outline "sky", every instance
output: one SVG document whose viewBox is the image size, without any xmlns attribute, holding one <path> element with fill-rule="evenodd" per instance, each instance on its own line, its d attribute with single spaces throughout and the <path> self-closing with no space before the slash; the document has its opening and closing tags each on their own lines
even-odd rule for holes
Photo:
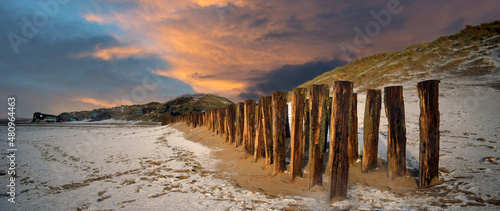
<svg viewBox="0 0 500 211">
<path fill-rule="evenodd" d="M 321 74 L 360 58 L 380 52 L 388 52 L 400 50 L 411 44 L 431 41 L 441 36 L 456 33 L 468 24 L 475 25 L 500 19 L 500 2 L 491 0 L 306 0 L 87 0 L 17 0 L 3 2 L 0 6 L 0 96 L 0 118 L 7 117 L 7 97 L 16 97 L 16 117 L 31 117 L 34 112 L 57 114 L 66 112 L 153 102 L 165 102 L 184 94 L 207 93 L 220 95 L 236 102 L 268 95 L 275 91 L 287 91 Z"/>
</svg>

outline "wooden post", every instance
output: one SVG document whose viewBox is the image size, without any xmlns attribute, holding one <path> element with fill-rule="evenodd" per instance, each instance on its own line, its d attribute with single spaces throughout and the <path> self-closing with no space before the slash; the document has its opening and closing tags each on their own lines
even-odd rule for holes
<svg viewBox="0 0 500 211">
<path fill-rule="evenodd" d="M 255 129 L 255 100 L 248 99 L 244 101 L 245 105 L 245 114 L 244 141 L 244 145 L 245 151 L 249 154 L 253 154 L 254 152 Z"/>
<path fill-rule="evenodd" d="M 391 87 L 384 87 L 384 102 L 385 110 L 388 122 L 388 148 L 387 155 L 389 175 L 389 180 L 393 180 L 399 176 L 404 176 L 407 170 L 406 167 L 406 138 L 405 119 L 405 115 L 403 95 L 403 86 L 393 86 Z"/>
<path fill-rule="evenodd" d="M 265 96 L 267 97 L 262 97 L 259 101 L 260 104 L 262 101 L 263 111 L 263 118 L 261 119 L 263 127 L 263 131 L 265 150 L 266 163 L 269 167 L 273 162 L 273 135 L 272 128 L 273 130 L 272 121 L 272 97 L 270 96 Z"/>
<path fill-rule="evenodd" d="M 353 92 L 351 103 L 351 114 L 350 112 L 351 125 L 349 135 L 348 153 L 349 165 L 352 166 L 354 165 L 359 157 L 358 148 L 358 129 L 357 108 L 357 94 Z"/>
<path fill-rule="evenodd" d="M 365 173 L 377 166 L 378 148 L 379 127 L 380 121 L 381 99 L 381 90 L 368 89 L 367 93 L 364 118 L 364 141 L 362 163 L 362 172 Z"/>
<path fill-rule="evenodd" d="M 215 119 L 215 109 L 211 109 L 210 113 L 210 117 L 212 132 L 215 132 L 215 126 L 216 128 Z"/>
<path fill-rule="evenodd" d="M 215 134 L 218 134 L 219 130 L 218 132 L 219 125 L 217 119 L 218 121 L 218 110 L 216 109 L 214 109 L 213 114 L 214 130 Z"/>
<path fill-rule="evenodd" d="M 306 88 L 294 88 L 292 98 L 291 127 L 291 160 L 290 164 L 291 168 L 291 178 L 292 182 L 297 176 L 302 176 L 302 160 L 304 143 L 303 134 L 304 107 L 305 105 Z"/>
<path fill-rule="evenodd" d="M 263 129 L 262 119 L 264 118 L 263 115 L 263 103 L 262 96 L 259 100 L 257 113 L 256 116 L 256 132 L 254 144 L 255 144 L 254 151 L 254 160 L 255 162 L 260 158 L 265 156 L 265 147 Z"/>
<path fill-rule="evenodd" d="M 274 164 L 274 176 L 278 173 L 284 172 L 286 169 L 286 165 L 285 161 L 286 157 L 286 126 L 287 106 L 287 92 L 276 91 L 272 93 L 272 102 L 273 124 L 273 147 L 274 153 L 273 151 L 274 160 L 273 158 Z"/>
<path fill-rule="evenodd" d="M 225 138 L 225 142 L 228 143 L 229 141 L 229 123 L 227 115 L 228 117 L 228 104 L 227 106 L 223 108 L 224 118 L 224 124 Z"/>
<path fill-rule="evenodd" d="M 329 158 L 331 165 L 328 169 L 330 169 L 330 182 L 329 199 L 332 200 L 335 196 L 347 197 L 348 171 L 349 167 L 348 156 L 348 146 L 350 119 L 351 102 L 352 102 L 353 83 L 346 81 L 335 81 L 334 85 L 331 116 L 330 139 L 330 145 Z"/>
<path fill-rule="evenodd" d="M 315 185 L 322 185 L 323 164 L 324 144 L 324 140 L 326 136 L 327 132 L 326 124 L 327 118 L 327 103 L 329 100 L 329 89 L 328 85 L 310 85 L 308 90 L 309 94 L 309 99 L 308 104 L 310 116 L 310 132 L 309 155 L 309 162 L 308 166 L 309 170 L 309 176 L 308 187 L 311 188 Z"/>
<path fill-rule="evenodd" d="M 234 104 L 229 104 L 226 108 L 226 116 L 228 129 L 229 139 L 229 143 L 232 144 L 235 142 L 236 124 L 235 126 L 236 120 L 235 122 L 236 112 L 236 105 Z"/>
<path fill-rule="evenodd" d="M 328 97 L 327 106 L 327 117 L 326 124 L 327 132 L 328 132 L 332 119 L 331 121 L 331 117 L 332 105 L 333 99 L 332 97 Z M 326 152 L 329 147 L 330 147 L 328 143 L 327 135 L 325 137 L 325 141 L 324 139 L 325 145 L 324 152 Z M 330 89 L 329 91 L 329 96 L 330 94 Z"/>
<path fill-rule="evenodd" d="M 440 135 L 439 131 L 440 121 L 439 102 L 438 104 L 439 94 L 438 85 L 440 81 L 438 80 L 429 80 L 425 81 L 419 82 L 417 86 L 418 90 L 418 95 L 420 99 L 420 154 L 419 158 L 420 164 L 420 187 L 425 187 L 429 186 L 432 180 L 438 178 L 439 152 L 439 143 Z"/>
<path fill-rule="evenodd" d="M 237 147 L 243 144 L 244 131 L 244 103 L 240 102 L 237 105 L 236 110 L 237 108 L 237 122 L 236 129 L 237 137 L 235 146 Z"/>
<path fill-rule="evenodd" d="M 225 108 L 220 108 L 218 109 L 219 113 L 219 117 L 218 118 L 220 130 L 220 135 L 223 136 L 224 136 L 225 132 Z"/>
<path fill-rule="evenodd" d="M 309 102 L 307 98 L 308 94 L 306 93 L 306 95 L 303 114 L 304 120 L 304 125 L 303 138 L 304 142 L 303 153 L 307 152 L 305 151 L 309 152 L 310 134 L 310 119 Z M 307 88 L 306 91 L 307 92 Z"/>
</svg>

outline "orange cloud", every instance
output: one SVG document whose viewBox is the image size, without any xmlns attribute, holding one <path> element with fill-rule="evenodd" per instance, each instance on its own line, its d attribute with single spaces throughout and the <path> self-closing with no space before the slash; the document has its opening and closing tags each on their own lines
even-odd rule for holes
<svg viewBox="0 0 500 211">
<path fill-rule="evenodd" d="M 189 84 L 198 92 L 223 93 L 227 96 L 233 96 L 255 85 L 248 82 L 285 65 L 298 65 L 313 61 L 343 58 L 339 43 L 344 42 L 352 44 L 355 35 L 354 27 L 364 28 L 366 23 L 375 19 L 368 13 L 372 10 L 386 9 L 386 1 L 375 1 L 360 5 L 356 2 L 336 1 L 302 1 L 194 0 L 126 0 L 136 3 L 137 7 L 131 7 L 121 11 L 112 11 L 105 14 L 95 13 L 85 14 L 86 20 L 106 24 L 112 23 L 126 32 L 120 38 L 129 41 L 138 47 L 126 47 L 106 49 L 97 49 L 93 56 L 107 60 L 145 54 L 157 54 L 169 64 L 168 70 L 156 70 L 156 74 L 178 79 Z M 392 17 L 391 27 L 383 28 L 379 36 L 372 38 L 372 45 L 359 49 L 359 56 L 364 56 L 383 51 L 391 51 L 400 49 L 410 44 L 423 41 L 429 41 L 429 37 L 437 37 L 439 28 L 462 16 L 467 17 L 475 17 L 482 9 L 464 11 L 453 7 L 442 12 L 439 8 L 446 8 L 448 3 L 434 3 L 439 5 L 435 11 L 425 2 L 413 2 L 405 5 L 404 11 Z M 420 24 L 431 18 L 422 18 L 422 12 L 426 16 L 442 22 L 429 31 L 416 27 L 414 23 L 426 27 L 430 24 Z M 461 0 L 460 5 L 473 4 Z M 405 24 L 401 24 L 401 20 L 406 20 Z M 115 0 L 107 0 L 111 2 L 119 2 Z"/>
<path fill-rule="evenodd" d="M 110 60 L 120 58 L 127 58 L 133 56 L 139 56 L 146 52 L 142 49 L 137 47 L 129 46 L 125 46 L 123 47 L 112 47 L 108 48 L 100 49 L 96 46 L 96 52 L 88 53 L 79 55 L 79 57 L 91 56 L 97 58 L 104 60 Z"/>
<path fill-rule="evenodd" d="M 105 107 L 108 108 L 117 106 L 122 105 L 130 104 L 131 103 L 123 102 L 109 102 L 109 101 L 92 98 L 86 97 L 75 97 L 74 101 L 87 103 L 90 104 L 97 106 Z"/>
<path fill-rule="evenodd" d="M 90 14 L 85 14 L 84 17 L 88 22 L 98 22 L 96 23 L 102 24 L 106 23 L 104 18 L 101 16 L 95 14 L 89 13 Z"/>
<path fill-rule="evenodd" d="M 245 81 L 249 78 L 258 76 L 286 64 L 301 64 L 319 58 L 323 58 L 327 55 L 331 55 L 331 47 L 324 45 L 318 48 L 318 44 L 310 45 L 312 41 L 297 42 L 291 45 L 287 42 L 275 41 L 264 37 L 271 31 L 278 31 L 286 30 L 281 23 L 286 21 L 287 17 L 271 14 L 274 23 L 262 28 L 239 28 L 248 23 L 231 23 L 236 17 L 234 13 L 236 9 L 247 6 L 251 9 L 255 7 L 242 0 L 237 1 L 221 0 L 162 1 L 161 1 L 137 0 L 138 7 L 128 11 L 112 12 L 112 14 L 86 14 L 87 20 L 103 23 L 103 20 L 108 20 L 128 31 L 128 35 L 133 37 L 141 44 L 141 49 L 133 47 L 127 48 L 120 48 L 100 49 L 91 55 L 105 60 L 149 53 L 153 52 L 160 55 L 171 67 L 167 70 L 157 70 L 157 74 L 178 79 L 191 85 L 196 92 L 225 93 L 234 95 L 252 85 Z M 194 74 L 202 76 L 198 78 L 189 77 Z M 244 76 L 234 79 L 234 75 Z M 302 10 L 298 7 L 294 11 Z M 244 24 L 239 26 L 234 24 Z M 270 14 L 262 14 L 266 16 Z"/>
</svg>

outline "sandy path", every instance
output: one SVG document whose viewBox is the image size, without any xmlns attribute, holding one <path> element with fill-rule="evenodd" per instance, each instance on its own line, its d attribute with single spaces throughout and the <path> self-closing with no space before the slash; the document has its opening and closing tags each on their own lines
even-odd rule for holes
<svg viewBox="0 0 500 211">
<path fill-rule="evenodd" d="M 264 210 L 281 208 L 290 205 L 299 204 L 299 200 L 308 204 L 315 204 L 315 199 L 296 197 L 272 197 L 256 192 L 231 185 L 215 171 L 215 160 L 209 157 L 211 150 L 199 144 L 188 141 L 182 137 L 182 133 L 173 128 L 156 126 L 116 125 L 84 126 L 67 125 L 54 127 L 36 126 L 18 127 L 18 178 L 16 204 L 8 203 L 6 193 L 0 199 L 0 207 L 4 210 L 112 210 L 120 209 L 129 210 L 156 210 L 160 209 L 171 210 L 238 210 L 249 208 Z M 2 172 L 0 179 L 0 187 L 6 187 L 9 177 Z M 5 152 L 3 153 L 1 166 L 6 166 Z"/>
</svg>

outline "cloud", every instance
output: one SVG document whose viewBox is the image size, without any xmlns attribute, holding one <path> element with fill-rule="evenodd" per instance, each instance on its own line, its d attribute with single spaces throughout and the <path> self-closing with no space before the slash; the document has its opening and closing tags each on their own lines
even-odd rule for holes
<svg viewBox="0 0 500 211">
<path fill-rule="evenodd" d="M 10 1 L 0 7 L 0 34 L 5 38 L 0 40 L 0 46 L 7 46 L 0 53 L 0 70 L 7 73 L 0 78 L 0 90 L 6 90 L 26 101 L 36 99 L 37 104 L 22 104 L 23 115 L 38 110 L 47 110 L 51 112 L 116 105 L 124 102 L 143 103 L 150 101 L 162 101 L 181 94 L 198 92 L 219 94 L 236 101 L 266 95 L 275 90 L 287 90 L 320 74 L 346 62 L 340 43 L 346 43 L 354 47 L 353 59 L 381 52 L 399 50 L 411 44 L 429 41 L 457 30 L 464 24 L 473 24 L 500 19 L 500 9 L 495 1 L 444 0 L 440 1 L 423 0 L 415 1 L 400 0 L 402 11 L 391 15 L 390 23 L 381 27 L 377 35 L 369 38 L 369 42 L 363 47 L 355 46 L 356 28 L 365 30 L 368 23 L 378 20 L 371 13 L 387 10 L 389 0 L 366 1 L 324 0 L 299 1 L 295 0 L 184 0 L 110 0 L 88 1 L 72 1 L 61 7 L 57 16 L 50 18 L 48 24 L 38 30 L 38 34 L 20 46 L 19 53 L 15 54 L 6 35 L 10 32 L 22 35 L 23 17 L 31 18 L 35 12 L 41 10 L 38 6 L 27 1 Z M 87 99 L 87 103 L 80 101 L 76 97 Z"/>
<path fill-rule="evenodd" d="M 269 76 L 273 71 L 283 67 L 290 67 L 313 63 L 324 58 L 329 61 L 340 60 L 345 58 L 339 44 L 343 42 L 353 45 L 353 39 L 356 35 L 355 27 L 363 29 L 368 22 L 376 20 L 371 13 L 388 9 L 388 1 L 373 1 L 367 2 L 335 0 L 331 1 L 266 1 L 262 0 L 252 1 L 148 1 L 139 0 L 131 1 L 138 5 L 109 13 L 87 13 L 89 21 L 105 19 L 127 32 L 121 38 L 135 41 L 142 44 L 144 51 L 137 54 L 153 52 L 171 65 L 170 69 L 160 70 L 155 73 L 165 76 L 175 78 L 189 84 L 198 92 L 221 93 L 226 96 L 242 96 L 238 92 L 251 93 L 268 92 L 261 82 L 256 88 L 253 78 L 263 78 Z M 399 1 L 404 11 L 392 15 L 389 25 L 381 28 L 379 35 L 372 37 L 365 47 L 355 49 L 355 58 L 370 55 L 377 52 L 398 50 L 417 42 L 428 41 L 446 33 L 441 29 L 463 18 L 465 23 L 476 22 L 473 17 L 480 15 L 485 11 L 498 10 L 491 6 L 492 2 L 480 1 L 474 10 L 467 9 L 471 3 L 467 1 L 422 1 Z M 107 7 L 116 8 L 117 2 L 112 0 Z M 242 100 L 238 97 L 232 100 Z"/>
<path fill-rule="evenodd" d="M 74 101 L 79 102 L 88 103 L 96 106 L 105 107 L 112 107 L 117 105 L 114 103 L 108 102 L 105 100 L 101 100 L 92 98 L 84 97 L 75 97 L 77 98 L 73 99 Z M 124 103 L 121 105 L 125 104 L 129 104 L 127 103 Z"/>
<path fill-rule="evenodd" d="M 331 60 L 329 61 L 323 60 L 313 61 L 298 65 L 285 65 L 277 69 L 271 71 L 260 77 L 250 79 L 250 83 L 254 83 L 256 85 L 251 87 L 244 92 L 240 93 L 240 97 L 244 99 L 256 99 L 262 96 L 267 96 L 271 95 L 273 91 L 289 91 L 301 84 L 310 80 L 323 73 L 331 70 L 339 66 L 346 64 L 344 61 L 338 60 Z"/>
<path fill-rule="evenodd" d="M 85 110 L 102 107 L 117 106 L 124 104 L 140 104 L 153 101 L 164 102 L 179 95 L 195 92 L 191 86 L 176 79 L 155 74 L 156 71 L 170 68 L 169 64 L 155 54 L 144 53 L 140 45 L 120 39 L 103 29 L 99 30 L 94 23 L 88 23 L 84 20 L 77 20 L 67 21 L 55 18 L 43 28 L 38 29 L 38 34 L 30 39 L 28 43 L 21 45 L 17 54 L 12 49 L 8 39 L 0 39 L 0 46 L 6 46 L 4 50 L 0 51 L 0 70 L 4 76 L 0 78 L 0 96 L 16 96 L 18 100 L 17 113 L 18 117 L 30 117 L 32 113 L 38 111 L 56 114 L 66 111 Z M 7 10 L 0 7 L 0 22 L 7 23 L 0 25 L 0 34 L 5 35 L 10 32 L 21 34 L 22 25 L 21 18 L 30 11 L 19 10 Z M 0 118 L 4 117 L 5 113 L 0 113 Z"/>
<path fill-rule="evenodd" d="M 141 55 L 144 51 L 143 49 L 137 47 L 131 46 L 123 46 L 125 47 L 117 46 L 105 48 L 99 48 L 99 46 L 96 46 L 96 51 L 94 52 L 88 53 L 84 53 L 78 56 L 81 57 L 92 56 L 99 59 L 106 60 L 119 59 L 133 57 L 137 55 Z"/>
</svg>

